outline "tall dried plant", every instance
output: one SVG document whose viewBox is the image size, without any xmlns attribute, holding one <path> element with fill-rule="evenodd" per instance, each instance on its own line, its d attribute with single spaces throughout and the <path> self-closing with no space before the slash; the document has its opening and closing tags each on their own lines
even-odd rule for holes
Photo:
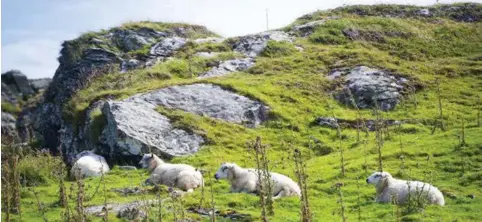
<svg viewBox="0 0 482 222">
<path fill-rule="evenodd" d="M 306 164 L 302 154 L 300 150 L 296 149 L 294 149 L 293 155 L 293 159 L 295 166 L 295 173 L 297 180 L 299 186 L 301 190 L 301 200 L 300 204 L 301 216 L 301 221 L 304 222 L 311 222 L 312 220 L 312 215 L 309 203 L 307 184 L 307 178 L 308 176 L 306 172 Z"/>
</svg>

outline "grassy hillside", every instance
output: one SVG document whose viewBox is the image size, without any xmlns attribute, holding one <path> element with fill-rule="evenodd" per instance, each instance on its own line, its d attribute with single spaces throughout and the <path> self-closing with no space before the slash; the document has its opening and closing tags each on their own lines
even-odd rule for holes
<svg viewBox="0 0 482 222">
<path fill-rule="evenodd" d="M 294 177 L 293 149 L 298 148 L 307 156 L 308 192 L 314 221 L 341 221 L 341 203 L 343 203 L 348 221 L 360 220 L 371 221 L 397 221 L 398 216 L 405 221 L 478 221 L 482 216 L 482 126 L 477 126 L 478 96 L 482 96 L 482 23 L 462 23 L 443 16 L 426 19 L 411 17 L 380 17 L 375 14 L 368 16 L 360 16 L 341 9 L 332 12 L 318 12 L 297 20 L 283 30 L 289 30 L 292 26 L 325 18 L 333 13 L 341 18 L 328 20 L 316 29 L 308 38 L 297 38 L 293 44 L 270 42 L 261 56 L 256 58 L 256 65 L 248 70 L 223 77 L 198 80 L 190 76 L 187 54 L 178 52 L 175 59 L 159 64 L 150 69 L 103 75 L 91 82 L 87 88 L 79 92 L 65 105 L 67 118 L 74 123 L 82 119 L 85 110 L 91 102 L 108 97 L 123 99 L 135 94 L 173 85 L 206 82 L 220 85 L 243 95 L 260 100 L 271 108 L 270 120 L 254 129 L 180 111 L 159 107 L 157 111 L 171 118 L 175 126 L 192 129 L 206 136 L 209 142 L 195 155 L 172 159 L 176 163 L 188 163 L 207 171 L 206 178 L 211 177 L 223 161 L 235 162 L 244 167 L 255 167 L 253 156 L 246 148 L 246 143 L 260 136 L 263 143 L 269 145 L 269 155 L 274 171 Z M 400 178 L 426 181 L 433 184 L 445 193 L 446 207 L 430 206 L 421 211 L 407 212 L 405 207 L 398 208 L 394 205 L 374 203 L 375 188 L 366 184 L 365 178 L 378 169 L 378 155 L 375 132 L 362 133 L 358 142 L 356 129 L 341 129 L 341 138 L 335 130 L 313 125 L 315 118 L 321 116 L 355 120 L 358 116 L 356 109 L 348 108 L 333 99 L 330 92 L 335 86 L 324 77 L 333 69 L 361 65 L 389 70 L 414 81 L 420 90 L 404 97 L 403 102 L 395 110 L 381 113 L 385 119 L 413 120 L 399 127 L 390 127 L 384 137 L 382 156 L 384 170 Z M 58 182 L 49 174 L 50 162 L 39 157 L 22 164 L 40 169 L 47 181 L 37 186 L 22 189 L 22 221 L 43 221 L 33 190 L 37 193 L 48 222 L 59 220 L 64 209 L 58 206 Z M 110 189 L 140 185 L 148 177 L 144 171 L 126 171 L 115 169 L 105 177 L 105 184 L 99 177 L 84 180 L 87 197 L 91 196 L 100 184 L 100 188 L 94 198 L 85 200 L 86 205 L 101 205 L 106 197 L 110 203 L 157 198 L 154 192 L 124 197 Z M 258 196 L 230 193 L 227 181 L 207 181 L 205 193 L 205 207 L 210 200 L 208 189 L 212 184 L 215 206 L 222 211 L 230 209 L 252 215 L 255 221 L 260 219 Z M 225 43 L 213 44 L 192 45 L 191 52 L 202 51 L 208 48 L 223 52 L 217 57 L 209 59 L 194 57 L 191 62 L 193 73 L 205 72 L 207 62 L 243 56 L 233 52 Z M 270 221 L 299 221 L 299 199 L 285 198 L 275 201 L 275 214 Z M 439 95 L 443 109 L 447 131 L 437 130 L 431 133 L 435 121 L 439 116 Z M 202 195 L 200 189 L 183 199 L 183 208 L 198 205 Z M 361 116 L 366 119 L 377 119 L 373 110 L 360 110 Z M 340 150 L 343 150 L 346 173 L 345 177 L 341 176 Z M 343 34 L 348 29 L 362 33 L 355 40 Z M 333 185 L 342 181 L 343 202 L 339 201 L 339 192 Z M 466 144 L 460 144 L 463 122 Z M 75 209 L 75 187 L 69 208 Z M 166 222 L 173 219 L 165 205 Z M 440 80 L 440 95 L 437 92 L 436 78 Z M 200 215 L 188 214 L 189 217 L 201 219 Z M 103 120 L 93 127 L 103 128 Z M 157 207 L 152 207 L 152 217 L 157 213 Z M 294 45 L 302 47 L 303 51 L 294 50 Z M 91 216 L 93 221 L 101 221 L 100 217 Z M 67 188 L 71 187 L 76 182 L 67 182 Z M 116 221 L 115 215 L 108 215 L 112 221 Z M 101 113 L 96 111 L 97 117 L 102 118 Z M 389 9 L 383 7 L 379 6 L 376 10 Z M 467 195 L 476 195 L 473 200 Z"/>
</svg>

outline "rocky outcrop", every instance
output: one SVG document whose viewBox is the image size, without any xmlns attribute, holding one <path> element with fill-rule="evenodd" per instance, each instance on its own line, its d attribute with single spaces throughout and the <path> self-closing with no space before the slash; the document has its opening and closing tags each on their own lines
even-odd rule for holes
<svg viewBox="0 0 482 222">
<path fill-rule="evenodd" d="M 16 127 L 15 122 L 16 124 L 16 120 L 15 118 L 12 114 L 4 112 L 1 112 L 1 135 L 4 140 L 7 137 L 15 137 L 17 134 Z"/>
<path fill-rule="evenodd" d="M 105 103 L 102 111 L 107 120 L 107 123 L 102 134 L 102 140 L 110 149 L 110 156 L 139 156 L 144 153 L 151 153 L 167 158 L 178 156 L 191 154 L 197 152 L 201 144 L 205 140 L 200 136 L 195 134 L 189 133 L 184 130 L 175 128 L 170 123 L 169 119 L 154 110 L 155 106 L 144 102 L 115 102 L 111 101 Z"/>
<path fill-rule="evenodd" d="M 108 35 L 113 43 L 119 48 L 120 48 L 127 52 L 137 50 L 143 48 L 144 46 L 154 44 L 156 40 L 162 37 L 167 37 L 168 33 L 156 31 L 152 29 L 146 28 L 141 28 L 137 30 L 132 30 L 126 29 L 116 30 Z"/>
<path fill-rule="evenodd" d="M 214 77 L 223 76 L 228 74 L 232 72 L 240 71 L 244 71 L 251 67 L 255 65 L 255 60 L 251 58 L 245 58 L 243 59 L 237 59 L 224 61 L 218 64 L 210 70 L 207 72 L 200 74 L 198 78 L 203 78 Z"/>
<path fill-rule="evenodd" d="M 119 28 L 115 28 L 106 32 L 90 33 L 73 40 L 64 42 L 59 59 L 60 64 L 46 93 L 44 104 L 35 111 L 39 121 L 35 126 L 34 130 L 42 135 L 43 146 L 55 151 L 61 144 L 64 154 L 75 152 L 85 145 L 81 140 L 75 132 L 83 132 L 85 129 L 75 129 L 64 119 L 63 108 L 73 94 L 82 89 L 93 79 L 101 75 L 122 70 L 124 71 L 151 66 L 164 60 L 176 50 L 182 47 L 190 36 L 194 35 L 206 37 L 215 35 L 203 26 L 176 24 L 154 24 L 154 27 L 160 27 L 161 31 L 148 28 L 142 28 L 129 25 Z M 148 52 L 142 51 L 147 47 L 153 45 Z"/>
<path fill-rule="evenodd" d="M 382 110 L 386 111 L 394 109 L 395 107 L 400 101 L 404 88 L 408 85 L 408 80 L 402 77 L 397 76 L 390 72 L 374 68 L 363 66 L 356 66 L 358 67 L 335 70 L 328 75 L 328 79 L 333 80 L 340 80 L 342 83 L 342 89 L 335 92 L 335 98 L 343 104 L 350 106 L 353 106 L 352 97 L 358 108 L 372 108 L 377 107 Z"/>
<path fill-rule="evenodd" d="M 12 94 L 19 96 L 30 95 L 34 93 L 34 92 L 27 78 L 24 74 L 17 70 L 12 70 L 5 73 L 1 75 L 2 82 L 8 89 Z M 3 85 L 2 87 L 2 92 L 3 90 Z"/>
<path fill-rule="evenodd" d="M 13 70 L 2 74 L 2 103 L 4 102 L 8 103 L 12 106 L 16 106 L 20 109 L 12 114 L 6 113 L 2 113 L 2 134 L 19 137 L 15 139 L 20 139 L 20 142 L 26 142 L 33 138 L 34 134 L 32 131 L 32 124 L 31 117 L 35 111 L 36 106 L 43 101 L 41 96 L 45 89 L 49 86 L 51 79 L 47 78 L 39 79 L 29 79 L 21 72 L 17 70 Z"/>
<path fill-rule="evenodd" d="M 243 124 L 250 127 L 254 127 L 267 120 L 269 108 L 262 103 L 223 89 L 219 86 L 210 84 L 195 84 L 189 85 L 173 86 L 155 91 L 142 95 L 131 97 L 125 101 L 141 103 L 144 102 L 158 106 L 164 106 L 168 108 L 180 109 L 189 112 L 200 115 L 219 119 L 234 123 Z"/>
<path fill-rule="evenodd" d="M 14 104 L 18 104 L 18 99 L 22 100 L 27 96 L 31 96 L 41 92 L 47 88 L 51 82 L 51 79 L 47 78 L 39 79 L 28 79 L 26 75 L 21 72 L 17 70 L 12 70 L 2 74 L 1 78 L 2 82 L 1 93 L 2 91 L 2 100 Z"/>
<path fill-rule="evenodd" d="M 259 55 L 263 50 L 266 46 L 269 40 L 278 41 L 287 41 L 291 43 L 292 39 L 287 33 L 280 31 L 267 31 L 261 33 L 239 37 L 238 41 L 234 42 L 233 49 L 236 51 L 244 54 L 250 57 L 255 57 Z"/>
</svg>

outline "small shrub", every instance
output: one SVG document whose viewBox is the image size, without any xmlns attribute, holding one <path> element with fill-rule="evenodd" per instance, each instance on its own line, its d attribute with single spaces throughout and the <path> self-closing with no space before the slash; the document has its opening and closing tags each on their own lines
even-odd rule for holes
<svg viewBox="0 0 482 222">
<path fill-rule="evenodd" d="M 334 150 L 333 148 L 327 145 L 320 141 L 319 141 L 317 142 L 316 142 L 312 145 L 312 149 L 318 157 L 319 156 L 324 156 L 329 154 L 333 152 Z"/>
<path fill-rule="evenodd" d="M 188 77 L 189 73 L 189 64 L 186 62 L 188 61 L 180 60 L 172 60 L 168 62 L 167 61 L 166 65 L 169 72 L 176 75 L 183 77 Z"/>
<path fill-rule="evenodd" d="M 230 46 L 227 44 L 223 42 L 221 43 L 207 43 L 197 44 L 195 47 L 195 51 L 198 52 L 226 52 L 231 50 Z"/>
<path fill-rule="evenodd" d="M 330 44 L 334 45 L 339 44 L 343 44 L 347 42 L 347 40 L 341 30 L 334 28 L 329 28 L 325 29 L 320 29 L 316 31 L 309 37 L 310 41 L 314 42 L 315 43 L 326 44 Z"/>
<path fill-rule="evenodd" d="M 148 78 L 152 79 L 156 79 L 165 80 L 170 79 L 173 77 L 170 74 L 161 72 L 151 71 L 147 71 L 146 74 Z"/>
<path fill-rule="evenodd" d="M 134 51 L 128 52 L 128 55 L 133 58 L 143 58 L 147 57 L 150 53 L 150 47 L 151 49 L 152 45 L 144 45 L 143 47 Z"/>
<path fill-rule="evenodd" d="M 1 105 L 1 111 L 4 112 L 15 114 L 21 113 L 19 112 L 21 111 L 20 107 L 19 107 L 14 104 L 6 102 L 2 102 Z"/>
<path fill-rule="evenodd" d="M 48 184 L 52 177 L 52 173 L 54 169 L 53 160 L 48 154 L 41 154 L 39 155 L 27 155 L 20 160 L 18 165 L 20 174 L 20 181 L 22 185 L 29 186 L 35 186 Z"/>
</svg>

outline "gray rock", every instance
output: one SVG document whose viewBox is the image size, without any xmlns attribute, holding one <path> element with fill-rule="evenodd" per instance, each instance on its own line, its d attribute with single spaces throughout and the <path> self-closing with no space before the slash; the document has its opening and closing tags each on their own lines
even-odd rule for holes
<svg viewBox="0 0 482 222">
<path fill-rule="evenodd" d="M 126 203 L 112 203 L 104 205 L 99 205 L 86 207 L 83 211 L 87 214 L 91 214 L 99 216 L 102 216 L 105 207 L 107 211 L 108 211 L 116 213 L 116 215 L 121 216 L 125 216 L 129 215 L 129 211 L 134 211 L 131 209 L 135 208 L 136 209 L 140 209 L 157 205 L 160 202 L 157 200 L 147 200 L 143 201 L 137 201 Z M 167 199 L 163 199 L 162 198 L 161 203 L 165 201 Z M 130 215 L 137 215 L 137 213 L 133 214 L 131 213 Z M 122 212 L 124 213 L 119 213 Z"/>
<path fill-rule="evenodd" d="M 167 37 L 166 33 L 156 31 L 151 29 L 146 28 L 142 28 L 138 30 L 117 30 L 113 32 L 111 36 L 111 40 L 119 47 L 127 51 L 132 51 L 140 49 L 144 46 L 154 44 L 156 40 L 162 37 Z"/>
<path fill-rule="evenodd" d="M 60 145 L 64 149 L 70 149 L 59 142 L 63 132 L 71 132 L 69 131 L 58 131 L 63 128 L 72 126 L 63 126 L 71 124 L 65 123 L 63 119 L 62 108 L 72 95 L 79 90 L 84 88 L 91 79 L 106 73 L 113 72 L 114 68 L 119 67 L 122 61 L 121 56 L 114 52 L 100 48 L 91 48 L 84 50 L 80 58 L 73 60 L 70 55 L 70 47 L 65 47 L 70 43 L 64 43 L 64 47 L 61 51 L 61 56 L 59 59 L 60 65 L 56 71 L 52 82 L 45 93 L 45 102 L 36 110 L 35 125 L 34 130 L 42 134 L 41 140 L 44 147 L 48 147 L 55 152 Z M 63 138 L 67 141 L 69 136 Z M 71 142 L 75 139 L 70 138 Z"/>
<path fill-rule="evenodd" d="M 99 48 L 89 48 L 84 52 L 83 59 L 88 61 L 83 61 L 85 62 L 98 63 L 120 63 L 122 60 L 119 55 L 111 51 L 105 49 Z"/>
<path fill-rule="evenodd" d="M 141 67 L 141 62 L 138 60 L 134 59 L 130 59 L 128 60 L 123 62 L 121 66 L 121 71 L 125 72 L 126 71 L 136 69 Z"/>
<path fill-rule="evenodd" d="M 73 128 L 71 125 L 66 125 L 65 123 L 59 131 L 60 134 L 59 138 L 61 146 L 62 151 L 64 155 L 64 157 L 67 161 L 69 163 L 74 163 L 78 158 L 77 156 L 79 152 L 77 140 L 78 139 L 75 135 Z M 81 155 L 86 155 L 90 153 L 86 152 L 85 153 L 81 153 Z"/>
<path fill-rule="evenodd" d="M 14 116 L 12 114 L 4 112 L 1 112 L 1 134 L 4 140 L 5 138 L 5 136 L 10 137 L 15 137 L 17 134 L 16 127 L 16 123 L 15 125 L 16 120 Z"/>
<path fill-rule="evenodd" d="M 29 83 L 33 89 L 35 91 L 46 90 L 52 81 L 52 79 L 48 78 L 42 78 L 40 79 L 29 79 Z"/>
<path fill-rule="evenodd" d="M 162 105 L 168 108 L 174 108 L 179 109 L 196 114 L 220 119 L 239 124 L 244 124 L 250 127 L 254 127 L 267 120 L 269 108 L 262 103 L 223 89 L 219 86 L 208 84 L 194 84 L 190 85 L 173 86 L 148 93 L 143 95 L 131 97 L 126 101 L 141 103 L 148 103 L 154 106 Z M 132 118 L 139 119 L 138 115 Z"/>
<path fill-rule="evenodd" d="M 35 113 L 35 109 L 31 109 L 27 108 L 28 109 L 25 109 L 18 115 L 16 123 L 17 132 L 20 140 L 23 142 L 28 142 L 35 138 L 39 138 L 39 134 L 32 130 L 34 122 L 33 121 L 33 116 Z"/>
<path fill-rule="evenodd" d="M 147 213 L 142 210 L 141 210 L 137 207 L 125 207 L 127 208 L 123 208 L 117 213 L 117 217 L 120 218 L 125 219 L 129 221 L 133 221 L 143 219 L 147 217 Z"/>
<path fill-rule="evenodd" d="M 255 57 L 259 55 L 263 50 L 266 46 L 269 40 L 278 41 L 287 41 L 291 43 L 292 39 L 287 33 L 280 31 L 267 31 L 261 33 L 250 35 L 240 37 L 238 41 L 233 45 L 233 49 L 238 52 L 242 53 L 250 57 Z"/>
<path fill-rule="evenodd" d="M 318 117 L 315 121 L 318 125 L 331 128 L 336 129 L 339 127 L 338 123 L 338 119 L 337 119 L 330 117 Z"/>
<path fill-rule="evenodd" d="M 314 31 L 315 28 L 325 23 L 327 21 L 324 19 L 320 20 L 318 20 L 306 23 L 301 25 L 295 26 L 292 29 L 293 32 L 298 33 L 301 37 L 305 37 L 311 35 Z"/>
<path fill-rule="evenodd" d="M 165 38 L 161 40 L 161 41 L 157 43 L 151 48 L 150 53 L 151 55 L 160 56 L 166 57 L 171 56 L 174 51 L 179 49 L 183 47 L 186 43 L 186 39 L 178 37 L 171 37 L 169 38 Z"/>
<path fill-rule="evenodd" d="M 3 83 L 7 86 L 11 93 L 18 96 L 29 95 L 33 94 L 34 92 L 28 81 L 27 77 L 24 74 L 17 70 L 12 70 L 2 74 L 1 78 L 2 82 Z"/>
<path fill-rule="evenodd" d="M 228 60 L 218 64 L 218 65 L 207 72 L 200 74 L 198 78 L 203 78 L 214 77 L 223 76 L 233 72 L 246 70 L 251 67 L 255 65 L 255 60 L 251 58 L 243 58 L 245 59 L 240 59 Z"/>
<path fill-rule="evenodd" d="M 198 151 L 200 144 L 205 141 L 201 136 L 187 132 L 181 129 L 174 128 L 166 117 L 153 110 L 155 106 L 145 102 L 115 102 L 111 101 L 105 103 L 102 111 L 107 120 L 107 125 L 104 129 L 102 137 L 109 147 L 111 155 L 132 156 L 137 156 L 142 154 L 151 152 L 167 158 L 171 158 L 177 156 L 192 154 Z"/>
<path fill-rule="evenodd" d="M 6 101 L 13 104 L 17 104 L 18 103 L 17 96 L 10 88 L 9 86 L 2 82 L 1 89 L 1 99 L 2 101 Z"/>
<path fill-rule="evenodd" d="M 220 54 L 216 52 L 198 52 L 193 55 L 205 58 L 212 58 L 217 56 L 218 55 Z"/>
<path fill-rule="evenodd" d="M 335 98 L 345 105 L 353 105 L 352 96 L 358 108 L 373 108 L 377 106 L 380 109 L 386 111 L 394 109 L 396 105 L 400 102 L 401 94 L 408 80 L 400 77 L 397 77 L 390 72 L 364 66 L 359 66 L 349 69 L 334 70 L 328 75 L 328 79 L 334 80 L 339 78 L 343 78 L 344 86 L 343 90 L 336 92 Z"/>
<path fill-rule="evenodd" d="M 211 37 L 209 37 L 207 38 L 196 39 L 192 41 L 197 44 L 210 43 L 220 43 L 224 41 L 224 39 L 223 38 Z"/>
<path fill-rule="evenodd" d="M 427 8 L 422 8 L 424 9 L 420 9 L 418 13 L 420 14 L 418 15 L 427 16 L 431 16 L 430 10 Z"/>
</svg>

